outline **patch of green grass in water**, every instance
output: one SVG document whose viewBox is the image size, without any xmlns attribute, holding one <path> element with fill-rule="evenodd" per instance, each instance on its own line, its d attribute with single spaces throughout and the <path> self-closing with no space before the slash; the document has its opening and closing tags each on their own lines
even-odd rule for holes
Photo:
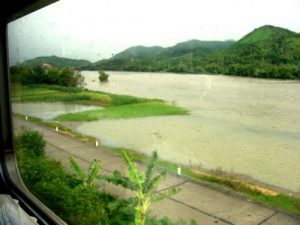
<svg viewBox="0 0 300 225">
<path fill-rule="evenodd" d="M 121 95 L 111 94 L 109 95 L 113 98 L 111 106 L 116 106 L 132 104 L 137 104 L 149 102 L 154 102 L 158 103 L 158 102 L 162 103 L 165 101 L 158 99 L 150 99 L 134 97 L 135 96 Z"/>
<path fill-rule="evenodd" d="M 168 105 L 158 102 L 151 102 L 153 103 L 148 103 L 134 104 L 109 107 L 102 109 L 91 110 L 82 112 L 64 114 L 57 117 L 54 119 L 61 121 L 89 121 L 105 119 L 120 119 L 146 117 L 152 116 L 167 115 L 184 115 L 188 112 L 184 109 L 176 106 Z"/>
<path fill-rule="evenodd" d="M 157 99 L 153 99 L 141 98 L 132 96 L 112 94 L 108 93 L 77 88 L 71 87 L 66 87 L 54 85 L 27 85 L 23 86 L 19 85 L 15 85 L 12 87 L 13 91 L 13 101 L 16 102 L 70 102 L 80 104 L 90 105 L 113 106 L 119 106 L 124 105 L 154 102 L 158 102 L 163 103 L 164 101 Z"/>
</svg>

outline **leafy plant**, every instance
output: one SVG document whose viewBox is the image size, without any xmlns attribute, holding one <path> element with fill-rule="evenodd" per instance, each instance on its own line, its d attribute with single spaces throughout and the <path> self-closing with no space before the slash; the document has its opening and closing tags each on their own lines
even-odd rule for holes
<svg viewBox="0 0 300 225">
<path fill-rule="evenodd" d="M 104 176 L 97 176 L 98 179 L 101 179 L 116 185 L 120 185 L 128 189 L 132 190 L 136 197 L 130 199 L 131 203 L 135 210 L 135 225 L 145 225 L 147 213 L 152 202 L 160 201 L 161 200 L 177 193 L 181 190 L 177 188 L 171 188 L 166 190 L 162 192 L 156 192 L 159 182 L 165 178 L 166 172 L 164 171 L 156 175 L 154 170 L 158 157 L 156 152 L 153 152 L 151 159 L 148 163 L 147 167 L 145 172 L 138 172 L 136 164 L 131 160 L 125 152 L 123 152 L 124 156 L 124 160 L 128 168 L 128 177 L 124 176 L 118 171 L 114 171 L 112 175 Z"/>
<path fill-rule="evenodd" d="M 46 144 L 41 133 L 37 131 L 31 130 L 25 127 L 22 127 L 21 131 L 16 138 L 16 144 L 20 146 L 25 149 L 33 155 L 38 157 L 39 156 L 44 156 L 45 152 L 45 146 Z"/>
<path fill-rule="evenodd" d="M 104 82 L 108 81 L 108 79 L 109 75 L 102 70 L 100 70 L 99 73 L 99 80 L 100 82 Z"/>
<path fill-rule="evenodd" d="M 90 163 L 88 171 L 88 174 L 85 174 L 81 167 L 78 164 L 73 158 L 70 154 L 69 158 L 73 172 L 73 176 L 77 182 L 78 182 L 80 187 L 83 189 L 94 189 L 95 181 L 96 181 L 96 177 L 100 169 L 100 161 L 95 159 Z"/>
</svg>

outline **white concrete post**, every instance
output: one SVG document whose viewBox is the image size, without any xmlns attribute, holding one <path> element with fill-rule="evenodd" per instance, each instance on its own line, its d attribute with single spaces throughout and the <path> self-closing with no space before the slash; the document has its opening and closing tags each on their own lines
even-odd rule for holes
<svg viewBox="0 0 300 225">
<path fill-rule="evenodd" d="M 99 143 L 97 139 L 95 143 L 96 147 L 100 146 L 99 145 Z"/>
<path fill-rule="evenodd" d="M 177 173 L 180 177 L 181 173 L 181 169 L 180 165 L 177 169 Z"/>
</svg>

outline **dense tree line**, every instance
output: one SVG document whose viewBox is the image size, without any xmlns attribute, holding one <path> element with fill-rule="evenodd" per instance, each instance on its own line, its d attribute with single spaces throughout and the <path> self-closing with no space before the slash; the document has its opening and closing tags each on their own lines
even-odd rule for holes
<svg viewBox="0 0 300 225">
<path fill-rule="evenodd" d="M 300 79 L 300 64 L 282 63 L 275 64 L 270 62 L 253 61 L 229 60 L 225 62 L 221 62 L 220 58 L 206 59 L 198 59 L 192 58 L 191 60 L 185 59 L 173 59 L 169 59 L 154 63 L 142 61 L 133 63 L 129 62 L 125 62 L 121 65 L 112 65 L 102 66 L 106 70 L 136 71 L 147 72 L 165 72 L 186 73 L 209 74 L 220 74 L 241 76 L 254 77 L 266 78 L 289 79 Z"/>
<path fill-rule="evenodd" d="M 46 69 L 41 67 L 37 67 L 33 68 L 28 66 L 11 66 L 10 69 L 10 78 L 12 83 L 20 83 L 24 85 L 33 84 L 45 84 L 65 86 L 74 87 L 81 87 L 84 81 L 84 77 L 80 73 L 74 69 L 69 67 L 59 69 L 54 67 L 48 68 Z"/>
</svg>

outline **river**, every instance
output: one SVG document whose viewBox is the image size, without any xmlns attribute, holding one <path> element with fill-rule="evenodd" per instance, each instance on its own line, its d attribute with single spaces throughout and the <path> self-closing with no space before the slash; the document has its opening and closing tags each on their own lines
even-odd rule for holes
<svg viewBox="0 0 300 225">
<path fill-rule="evenodd" d="M 71 113 L 80 112 L 90 110 L 102 108 L 103 107 L 95 106 L 91 106 L 75 104 L 56 102 L 47 102 L 29 103 L 15 102 L 12 106 L 12 112 L 17 113 L 25 115 L 39 118 L 45 120 L 52 120 L 57 116 L 62 115 L 60 114 Z"/>
<path fill-rule="evenodd" d="M 172 116 L 140 118 L 136 119 L 107 120 L 84 123 L 76 129 L 80 132 L 98 137 L 106 145 L 131 149 L 147 154 L 157 149 L 160 158 L 187 165 L 214 170 L 219 169 L 236 174 L 245 175 L 249 178 L 274 186 L 300 193 L 300 82 L 296 81 L 274 80 L 233 77 L 217 75 L 199 75 L 160 73 L 110 72 L 109 82 L 103 84 L 98 82 L 98 72 L 83 71 L 87 89 L 145 97 L 163 99 L 173 104 L 187 108 L 191 114 L 186 116 Z"/>
</svg>

